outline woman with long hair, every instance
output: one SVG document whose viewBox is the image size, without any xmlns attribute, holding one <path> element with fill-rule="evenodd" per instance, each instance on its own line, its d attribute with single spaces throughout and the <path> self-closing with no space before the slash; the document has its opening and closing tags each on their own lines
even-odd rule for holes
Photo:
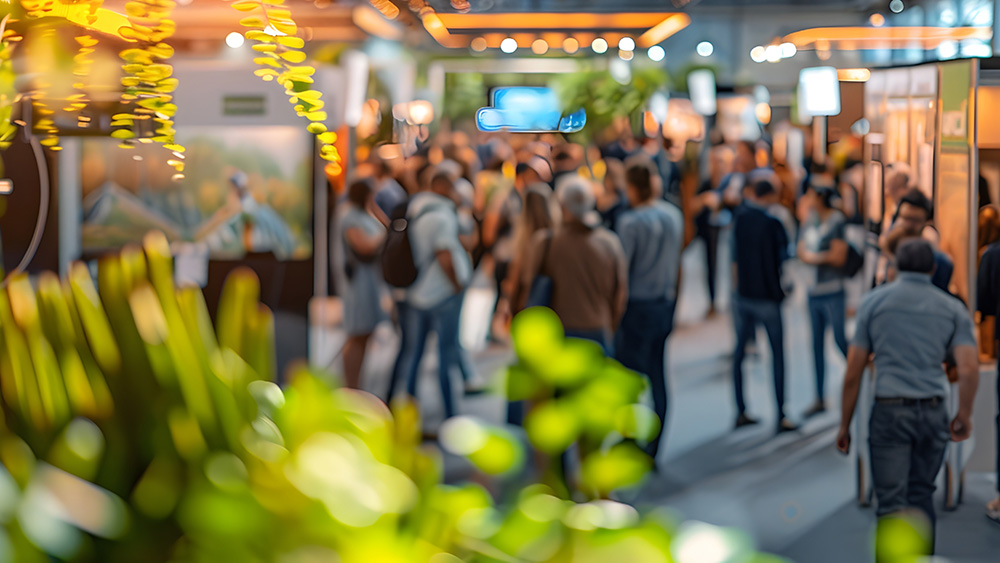
<svg viewBox="0 0 1000 563">
<path fill-rule="evenodd" d="M 527 274 L 523 258 L 528 254 L 533 238 L 537 232 L 552 228 L 557 222 L 555 216 L 557 212 L 552 202 L 553 193 L 547 184 L 532 184 L 526 189 L 523 206 L 514 229 L 514 246 L 513 259 L 502 287 L 505 298 L 503 301 L 509 304 L 511 316 L 524 308 L 531 279 L 526 280 Z"/>
<path fill-rule="evenodd" d="M 343 349 L 344 378 L 346 387 L 356 388 L 360 386 L 361 371 L 368 342 L 377 325 L 385 316 L 381 307 L 381 272 L 377 259 L 386 233 L 384 216 L 374 203 L 374 190 L 369 179 L 353 181 L 348 190 L 347 199 L 348 208 L 340 221 L 340 236 L 344 259 L 344 275 L 347 282 L 342 293 L 344 317 L 343 323 L 348 337 Z"/>
</svg>

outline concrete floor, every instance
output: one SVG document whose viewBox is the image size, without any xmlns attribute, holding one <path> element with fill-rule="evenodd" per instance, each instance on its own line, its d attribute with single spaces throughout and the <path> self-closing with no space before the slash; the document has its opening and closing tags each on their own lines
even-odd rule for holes
<svg viewBox="0 0 1000 563">
<path fill-rule="evenodd" d="M 802 563 L 869 562 L 874 513 L 855 504 L 854 458 L 842 456 L 834 448 L 844 361 L 830 338 L 827 347 L 827 393 L 830 412 L 805 422 L 799 432 L 776 436 L 768 347 L 745 364 L 749 411 L 763 421 L 759 426 L 733 432 L 735 413 L 729 356 L 734 342 L 730 316 L 724 313 L 703 321 L 707 307 L 702 248 L 697 240 L 685 251 L 681 295 L 677 314 L 678 326 L 668 342 L 668 375 L 671 400 L 665 447 L 661 449 L 661 470 L 636 497 L 649 507 L 667 507 L 688 519 L 741 528 L 752 534 L 761 549 Z M 955 512 L 940 512 L 937 550 L 948 562 L 1000 562 L 1000 527 L 986 520 L 982 507 L 994 495 L 993 458 L 996 375 L 990 367 L 983 372 L 974 425 L 979 442 L 967 468 L 964 502 Z M 809 327 L 803 294 L 798 290 L 785 303 L 787 413 L 796 420 L 815 398 Z M 483 278 L 467 297 L 462 335 L 480 375 L 494 381 L 511 357 L 507 348 L 485 346 L 485 321 L 493 296 Z M 364 386 L 382 397 L 396 350 L 396 334 L 388 323 L 377 332 L 365 367 Z M 441 404 L 434 368 L 432 348 L 428 348 L 418 394 L 427 414 L 425 428 L 432 431 L 440 421 Z M 494 395 L 464 398 L 460 410 L 496 422 L 503 421 L 504 402 Z M 342 340 L 336 330 L 312 331 L 313 358 L 332 362 Z M 728 285 L 721 280 L 719 295 L 728 295 Z"/>
</svg>

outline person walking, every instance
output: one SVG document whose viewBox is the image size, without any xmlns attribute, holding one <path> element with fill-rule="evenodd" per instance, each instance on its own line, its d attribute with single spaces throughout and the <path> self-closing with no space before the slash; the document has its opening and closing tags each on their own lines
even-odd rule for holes
<svg viewBox="0 0 1000 563">
<path fill-rule="evenodd" d="M 529 267 L 526 279 L 535 280 L 541 275 L 551 279 L 551 294 L 548 305 L 562 321 L 567 337 L 591 340 L 601 345 L 607 355 L 613 355 L 613 336 L 619 325 L 625 310 L 628 288 L 627 267 L 620 241 L 613 233 L 599 226 L 600 219 L 595 209 L 595 196 L 587 180 L 577 176 L 568 176 L 561 181 L 556 192 L 562 213 L 562 223 L 557 229 L 542 231 L 535 236 L 527 263 Z"/>
<path fill-rule="evenodd" d="M 980 260 L 977 282 L 977 308 L 983 317 L 994 316 L 994 340 L 1000 333 L 1000 290 L 1000 242 L 995 242 L 987 247 Z M 1000 365 L 998 365 L 997 390 L 997 408 L 995 437 L 996 445 L 997 497 L 988 504 L 986 509 L 988 518 L 1000 524 Z"/>
<path fill-rule="evenodd" d="M 777 413 L 777 431 L 782 432 L 797 430 L 797 426 L 786 417 L 784 409 L 785 391 L 785 367 L 781 303 L 785 297 L 781 281 L 781 270 L 788 253 L 788 244 L 784 228 L 778 220 L 766 213 L 760 202 L 776 190 L 769 181 L 760 181 L 743 189 L 744 207 L 736 218 L 732 231 L 734 285 L 737 298 L 734 304 L 734 314 L 737 333 L 733 362 L 734 387 L 738 414 L 735 425 L 738 428 L 759 422 L 747 414 L 743 386 L 743 363 L 747 343 L 758 324 L 762 324 L 767 333 L 772 353 L 773 380 Z"/>
<path fill-rule="evenodd" d="M 896 252 L 897 280 L 868 292 L 859 307 L 855 334 L 849 349 L 843 392 L 842 415 L 836 447 L 846 455 L 851 445 L 850 423 L 855 410 L 862 376 L 870 355 L 874 355 L 875 377 L 875 401 L 871 412 L 869 441 L 872 475 L 879 517 L 902 516 L 926 530 L 930 555 L 933 551 L 935 515 L 932 496 L 949 439 L 962 442 L 971 435 L 973 403 L 978 383 L 978 359 L 971 315 L 960 301 L 934 287 L 930 281 L 936 262 L 931 244 L 921 238 L 910 238 L 900 243 Z M 943 365 L 949 356 L 954 358 L 959 386 L 959 412 L 950 422 L 946 402 L 950 384 Z"/>
<path fill-rule="evenodd" d="M 650 383 L 655 412 L 661 421 L 660 430 L 644 449 L 655 461 L 667 420 L 668 398 L 665 364 L 666 342 L 673 328 L 684 226 L 682 214 L 676 206 L 659 197 L 657 179 L 650 163 L 637 162 L 630 165 L 626 173 L 626 191 L 631 209 L 622 214 L 617 227 L 628 266 L 629 299 L 615 343 L 616 357 L 625 367 L 645 375 Z"/>
<path fill-rule="evenodd" d="M 399 358 L 409 395 L 416 398 L 419 368 L 428 335 L 431 331 L 436 333 L 438 341 L 438 371 L 446 419 L 456 415 L 450 372 L 452 368 L 460 368 L 459 326 L 464 290 L 470 282 L 472 272 L 471 261 L 459 238 L 459 222 L 455 204 L 452 198 L 453 184 L 445 173 L 435 173 L 427 187 L 413 196 L 407 209 L 409 236 L 414 262 L 418 271 L 416 281 L 407 289 L 405 313 L 401 323 L 404 336 Z"/>
<path fill-rule="evenodd" d="M 842 213 L 834 207 L 834 201 L 837 197 L 836 191 L 831 187 L 810 185 L 803 197 L 808 216 L 798 247 L 798 258 L 809 267 L 808 303 L 811 325 L 816 388 L 816 400 L 803 416 L 809 417 L 825 412 L 825 350 L 827 327 L 831 328 L 837 346 L 846 358 L 848 347 L 845 329 L 846 302 L 845 279 L 842 269 L 847 260 L 848 246 L 845 236 L 846 221 Z"/>
<path fill-rule="evenodd" d="M 925 194 L 916 187 L 906 192 L 900 199 L 889 229 L 883 240 L 883 259 L 878 266 L 879 281 L 884 282 L 893 278 L 893 250 L 901 239 L 917 236 L 925 238 L 931 242 L 935 260 L 935 268 L 932 278 L 932 284 L 948 293 L 950 281 L 954 270 L 954 263 L 950 257 L 935 246 L 937 235 L 930 222 L 932 215 L 932 204 Z"/>
<path fill-rule="evenodd" d="M 346 284 L 342 295 L 343 309 L 343 324 L 348 337 L 343 349 L 344 377 L 346 387 L 359 389 L 362 367 L 369 340 L 376 327 L 385 317 L 381 307 L 382 288 L 381 273 L 377 258 L 386 233 L 383 215 L 377 207 L 373 188 L 370 180 L 362 179 L 353 182 L 349 187 L 347 197 L 348 208 L 339 222 Z"/>
</svg>

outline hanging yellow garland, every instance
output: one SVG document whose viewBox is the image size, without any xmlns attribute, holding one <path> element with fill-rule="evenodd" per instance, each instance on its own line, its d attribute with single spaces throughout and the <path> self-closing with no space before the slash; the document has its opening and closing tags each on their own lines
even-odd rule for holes
<svg viewBox="0 0 1000 563">
<path fill-rule="evenodd" d="M 13 20 L 9 13 L 0 17 L 0 149 L 6 148 L 16 133 L 16 128 L 12 121 L 13 104 L 17 94 L 14 84 L 16 75 L 13 68 L 11 57 L 14 45 L 23 39 L 15 30 L 8 27 Z"/>
<path fill-rule="evenodd" d="M 130 0 L 125 7 L 130 26 L 118 30 L 123 38 L 136 41 L 136 45 L 120 52 L 119 56 L 125 62 L 122 67 L 126 75 L 121 81 L 124 88 L 122 98 L 123 103 L 132 107 L 131 113 L 120 113 L 113 116 L 112 126 L 116 127 L 111 136 L 122 141 L 122 146 L 131 148 L 135 142 L 158 142 L 170 151 L 183 152 L 183 148 L 175 143 L 173 121 L 177 108 L 173 102 L 172 92 L 177 88 L 177 79 L 172 77 L 172 66 L 165 63 L 174 53 L 174 49 L 163 41 L 173 34 L 176 24 L 168 18 L 176 4 L 171 0 Z M 177 160 L 170 163 L 179 172 L 175 179 L 180 179 L 184 168 L 183 161 Z M 156 123 L 151 127 L 140 129 L 139 122 Z"/>
<path fill-rule="evenodd" d="M 260 67 L 254 74 L 266 81 L 274 81 L 283 86 L 297 114 L 309 120 L 308 131 L 316 135 L 320 143 L 320 156 L 332 164 L 337 174 L 341 173 L 341 158 L 334 144 L 337 139 L 336 133 L 329 131 L 323 122 L 327 119 L 321 92 L 312 88 L 315 67 L 301 64 L 308 58 L 303 50 L 305 43 L 302 38 L 295 36 L 298 30 L 289 10 L 284 5 L 284 0 L 237 0 L 231 5 L 235 10 L 245 13 L 255 13 L 242 18 L 239 24 L 249 29 L 245 34 L 246 38 L 254 42 L 252 48 L 257 55 L 252 61 Z"/>
</svg>

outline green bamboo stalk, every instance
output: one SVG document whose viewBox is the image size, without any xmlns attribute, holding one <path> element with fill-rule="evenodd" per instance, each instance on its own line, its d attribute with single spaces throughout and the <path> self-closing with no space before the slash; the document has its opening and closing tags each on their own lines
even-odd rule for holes
<svg viewBox="0 0 1000 563">
<path fill-rule="evenodd" d="M 259 302 L 259 281 L 255 273 L 247 268 L 239 268 L 230 274 L 223 289 L 220 301 L 216 328 L 220 347 L 231 349 L 246 358 L 246 351 L 244 347 L 247 341 L 245 337 L 246 326 L 257 313 L 256 307 Z"/>
<path fill-rule="evenodd" d="M 7 352 L 6 356 L 9 360 L 10 374 L 3 379 L 8 382 L 10 389 L 5 389 L 5 398 L 10 406 L 16 406 L 21 414 L 35 429 L 44 430 L 50 427 L 51 423 L 42 406 L 42 402 L 25 335 L 20 331 L 15 323 L 8 292 L 0 290 L 0 329 L 4 334 L 4 341 Z M 7 397 L 7 393 L 15 393 L 15 396 Z"/>
</svg>

